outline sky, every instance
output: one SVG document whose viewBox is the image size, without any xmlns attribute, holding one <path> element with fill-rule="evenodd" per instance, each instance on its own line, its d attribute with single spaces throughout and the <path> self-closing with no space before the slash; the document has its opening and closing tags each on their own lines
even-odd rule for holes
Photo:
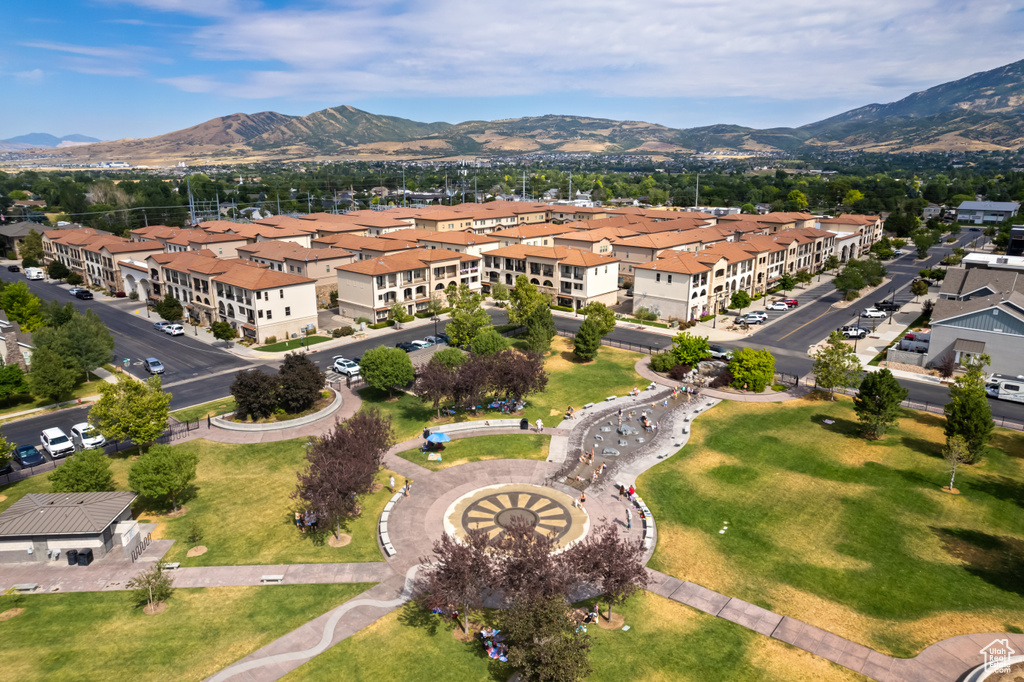
<svg viewBox="0 0 1024 682">
<path fill-rule="evenodd" d="M 640 3 L 606 0 L 428 0 L 375 0 L 303 2 L 278 0 L 44 0 L 6 4 L 2 11 L 5 39 L 0 45 L 0 86 L 5 94 L 0 116 L 0 139 L 35 132 L 114 139 L 160 135 L 232 113 L 269 111 L 298 116 L 345 103 L 370 112 L 424 121 L 460 121 L 551 114 L 567 114 L 652 122 L 679 128 L 724 123 L 757 127 L 800 126 L 868 103 L 895 101 L 913 92 L 1022 59 L 1018 37 L 1024 30 L 1024 0 L 650 0 Z"/>
</svg>

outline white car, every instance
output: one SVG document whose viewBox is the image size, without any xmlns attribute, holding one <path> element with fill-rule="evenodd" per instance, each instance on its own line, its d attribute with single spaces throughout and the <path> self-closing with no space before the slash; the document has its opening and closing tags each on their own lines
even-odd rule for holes
<svg viewBox="0 0 1024 682">
<path fill-rule="evenodd" d="M 897 249 L 893 251 L 893 256 L 895 257 L 899 257 L 903 256 L 905 252 L 900 249 Z"/>
<path fill-rule="evenodd" d="M 873 318 L 884 318 L 888 315 L 886 312 L 879 310 L 875 308 L 866 308 L 861 315 L 862 317 Z"/>
<path fill-rule="evenodd" d="M 183 325 L 179 324 L 171 324 L 164 328 L 165 333 L 173 336 L 184 335 L 184 330 Z"/>
<path fill-rule="evenodd" d="M 59 428 L 50 428 L 44 430 L 41 435 L 41 443 L 45 451 L 53 458 L 63 457 L 74 453 L 75 449 L 73 443 L 63 431 Z"/>
<path fill-rule="evenodd" d="M 93 448 L 102 447 L 105 443 L 105 437 L 101 434 L 91 425 L 85 422 L 74 425 L 71 429 L 71 439 L 76 448 L 84 450 Z"/>
<path fill-rule="evenodd" d="M 74 286 L 76 287 L 71 287 L 68 291 L 69 295 L 75 296 L 81 289 L 80 287 Z"/>
<path fill-rule="evenodd" d="M 341 357 L 335 359 L 332 368 L 337 373 L 349 376 L 355 376 L 360 374 L 360 366 L 354 361 Z"/>
<path fill-rule="evenodd" d="M 423 349 L 434 345 L 430 342 L 425 340 L 414 340 L 409 343 L 417 348 L 415 349 Z"/>
<path fill-rule="evenodd" d="M 768 310 L 786 311 L 789 310 L 789 306 L 785 303 L 781 301 L 770 304 L 767 307 Z"/>
</svg>

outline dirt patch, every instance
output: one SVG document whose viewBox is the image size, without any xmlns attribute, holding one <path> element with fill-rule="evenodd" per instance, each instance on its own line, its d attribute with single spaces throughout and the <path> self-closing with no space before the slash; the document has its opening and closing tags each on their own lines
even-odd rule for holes
<svg viewBox="0 0 1024 682">
<path fill-rule="evenodd" d="M 620 629 L 624 626 L 625 622 L 624 616 L 613 611 L 612 616 L 610 620 L 606 618 L 604 613 L 600 613 L 597 623 L 601 629 L 611 630 Z"/>
<path fill-rule="evenodd" d="M 372 494 L 380 492 L 384 486 L 381 482 L 374 482 L 371 487 L 370 492 Z"/>
<path fill-rule="evenodd" d="M 960 493 L 959 489 L 955 488 L 951 488 L 947 486 L 943 486 L 941 489 L 943 492 L 955 495 L 959 495 Z"/>
<path fill-rule="evenodd" d="M 0 495 L 0 502 L 2 502 L 6 500 L 8 496 L 4 495 Z"/>
<path fill-rule="evenodd" d="M 338 538 L 333 533 L 329 535 L 328 541 L 328 545 L 334 548 L 338 548 L 346 546 L 351 543 L 352 539 L 351 535 L 342 533 Z"/>
<path fill-rule="evenodd" d="M 205 546 L 200 546 L 202 545 L 190 548 L 185 555 L 189 558 L 197 557 L 205 554 L 209 549 Z"/>
<path fill-rule="evenodd" d="M 11 608 L 13 609 L 8 609 L 0 613 L 0 622 L 6 621 L 24 613 L 25 609 L 23 608 Z"/>
<path fill-rule="evenodd" d="M 156 615 L 162 613 L 168 608 L 168 603 L 161 601 L 148 604 L 143 608 L 143 612 L 148 615 Z"/>
<path fill-rule="evenodd" d="M 166 518 L 176 518 L 180 517 L 184 515 L 188 512 L 188 506 L 181 506 L 180 508 L 165 515 Z"/>
<path fill-rule="evenodd" d="M 464 632 L 462 628 L 461 618 L 458 623 L 456 623 L 452 633 L 454 639 L 460 642 L 467 643 L 477 641 L 477 637 L 475 633 L 479 631 L 483 626 L 479 623 L 469 622 L 469 628 L 468 632 Z"/>
</svg>

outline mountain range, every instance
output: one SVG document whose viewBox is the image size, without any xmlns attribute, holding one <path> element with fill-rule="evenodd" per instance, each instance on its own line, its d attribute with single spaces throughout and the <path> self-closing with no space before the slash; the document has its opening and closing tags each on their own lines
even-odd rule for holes
<svg viewBox="0 0 1024 682">
<path fill-rule="evenodd" d="M 756 129 L 732 124 L 679 129 L 638 121 L 619 121 L 581 116 L 553 115 L 486 121 L 424 123 L 398 117 L 377 115 L 344 105 L 297 117 L 269 112 L 223 116 L 189 128 L 146 139 L 128 139 L 70 147 L 61 154 L 76 162 L 108 160 L 162 166 L 181 161 L 192 163 L 222 163 L 293 159 L 386 158 L 447 158 L 540 152 L 671 155 L 714 151 L 739 154 L 767 151 L 798 152 L 811 149 L 887 152 L 918 151 L 1015 150 L 1024 144 L 1024 60 L 930 88 L 892 103 L 868 105 L 798 128 Z M 33 134 L 50 142 L 75 139 Z"/>
<path fill-rule="evenodd" d="M 67 135 L 62 137 L 58 137 L 47 133 L 31 133 L 16 137 L 0 140 L 0 150 L 12 150 L 38 148 L 59 148 L 83 144 L 96 143 L 102 141 L 96 138 L 78 134 Z"/>
</svg>

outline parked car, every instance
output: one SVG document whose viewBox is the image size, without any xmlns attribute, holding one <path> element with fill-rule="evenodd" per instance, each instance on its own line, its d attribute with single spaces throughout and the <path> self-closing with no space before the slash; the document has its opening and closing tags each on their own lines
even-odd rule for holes
<svg viewBox="0 0 1024 682">
<path fill-rule="evenodd" d="M 91 425 L 85 422 L 74 425 L 71 429 L 71 439 L 76 449 L 82 449 L 82 450 L 101 447 L 105 444 L 105 437 L 101 434 Z"/>
<path fill-rule="evenodd" d="M 168 325 L 164 328 L 164 332 L 172 336 L 178 336 L 184 334 L 184 330 L 183 325 L 179 324 L 172 324 Z"/>
<path fill-rule="evenodd" d="M 0 468 L 0 476 L 9 474 L 13 472 L 12 464 L 9 461 L 7 464 Z"/>
<path fill-rule="evenodd" d="M 625 295 L 627 297 L 633 297 L 634 295 L 634 290 L 631 286 L 627 291 Z"/>
<path fill-rule="evenodd" d="M 887 313 L 883 311 L 876 308 L 865 308 L 861 315 L 862 317 L 873 318 L 885 318 Z"/>
<path fill-rule="evenodd" d="M 445 332 L 441 332 L 436 335 L 436 338 L 439 338 L 444 345 L 450 345 L 451 341 L 449 336 Z"/>
<path fill-rule="evenodd" d="M 924 281 L 929 287 L 934 286 L 934 282 L 928 278 L 916 277 L 913 280 L 913 282 Z"/>
<path fill-rule="evenodd" d="M 424 339 L 425 340 L 414 340 L 410 342 L 410 344 L 417 347 L 417 349 L 422 349 L 430 347 L 432 343 Z"/>
<path fill-rule="evenodd" d="M 780 300 L 788 306 L 788 307 L 793 308 L 798 307 L 799 303 L 797 299 L 793 298 L 785 298 Z"/>
<path fill-rule="evenodd" d="M 868 330 L 862 327 L 854 325 L 847 325 L 838 330 L 846 339 L 857 339 L 864 338 L 869 332 Z"/>
<path fill-rule="evenodd" d="M 768 318 L 767 314 L 761 311 L 753 311 L 747 313 L 741 317 L 745 319 L 747 323 L 757 323 L 757 324 L 765 322 Z"/>
<path fill-rule="evenodd" d="M 732 351 L 720 345 L 712 344 L 709 347 L 709 353 L 711 358 L 726 360 L 730 359 L 732 355 Z"/>
<path fill-rule="evenodd" d="M 876 301 L 875 308 L 879 310 L 889 312 L 887 311 L 897 312 L 902 307 L 902 303 L 891 300 Z"/>
<path fill-rule="evenodd" d="M 160 374 L 164 373 L 164 367 L 161 362 L 161 361 L 156 358 L 151 357 L 144 360 L 144 369 L 151 374 Z"/>
<path fill-rule="evenodd" d="M 332 368 L 335 372 L 348 376 L 355 376 L 360 374 L 360 367 L 358 363 L 342 357 L 340 357 L 335 359 Z"/>
<path fill-rule="evenodd" d="M 432 345 L 444 345 L 445 343 L 444 339 L 439 336 L 435 336 L 429 335 L 424 337 L 424 340 Z"/>
<path fill-rule="evenodd" d="M 29 445 L 16 447 L 14 457 L 22 467 L 27 467 L 36 466 L 45 463 L 45 459 L 35 446 Z"/>
<path fill-rule="evenodd" d="M 76 286 L 71 288 L 68 291 L 69 295 L 76 296 L 78 295 L 79 291 L 83 290 L 79 287 Z"/>
<path fill-rule="evenodd" d="M 73 454 L 75 450 L 73 443 L 63 431 L 62 429 L 54 427 L 44 430 L 41 435 L 41 442 L 44 450 L 53 458 L 62 457 L 68 455 Z"/>
<path fill-rule="evenodd" d="M 19 272 L 21 268 L 17 265 L 9 265 L 8 268 L 7 268 L 9 272 Z"/>
<path fill-rule="evenodd" d="M 164 331 L 166 327 L 170 325 L 170 323 L 162 320 L 153 324 L 154 329 L 158 331 Z"/>
<path fill-rule="evenodd" d="M 80 289 L 73 294 L 78 298 L 84 300 L 92 300 L 94 297 L 93 293 L 88 290 L 84 289 Z"/>
<path fill-rule="evenodd" d="M 897 257 L 897 258 L 902 256 L 906 253 L 900 249 L 897 249 L 893 251 L 893 257 Z"/>
<path fill-rule="evenodd" d="M 395 343 L 395 347 L 404 350 L 407 354 L 419 349 L 411 343 L 406 342 Z"/>
<path fill-rule="evenodd" d="M 767 310 L 788 311 L 790 307 L 782 301 L 777 301 L 767 306 Z"/>
</svg>

